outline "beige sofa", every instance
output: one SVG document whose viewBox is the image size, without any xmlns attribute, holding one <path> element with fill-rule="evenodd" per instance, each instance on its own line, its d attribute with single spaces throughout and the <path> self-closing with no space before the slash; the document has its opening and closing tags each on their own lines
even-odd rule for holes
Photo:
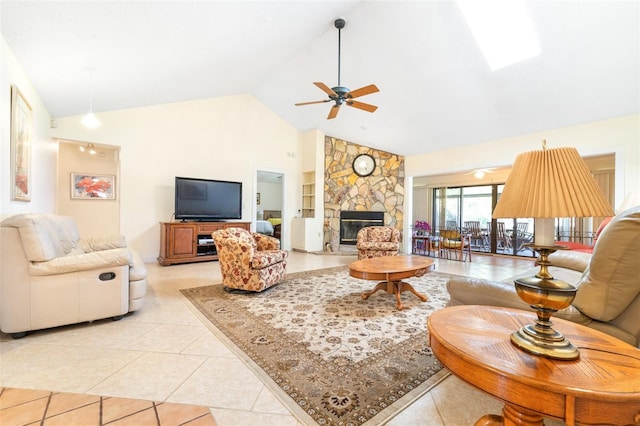
<svg viewBox="0 0 640 426">
<path fill-rule="evenodd" d="M 14 338 L 22 337 L 29 331 L 111 317 L 117 319 L 126 314 L 142 307 L 146 291 L 146 269 L 139 255 L 127 247 L 123 236 L 81 239 L 75 221 L 69 217 L 50 214 L 19 214 L 5 219 L 0 225 L 0 331 L 12 334 Z"/>
<path fill-rule="evenodd" d="M 572 283 L 578 287 L 577 294 L 571 306 L 556 313 L 554 317 L 564 318 L 609 334 L 640 348 L 640 206 L 628 210 L 614 217 L 601 234 L 594 247 L 593 254 L 568 250 L 555 252 L 549 258 L 553 265 L 549 269 L 554 277 Z M 501 282 L 475 278 L 462 277 L 451 279 L 447 285 L 450 296 L 449 305 L 473 304 L 511 307 L 533 311 L 516 295 L 513 280 L 518 277 L 533 275 L 540 269 L 536 267 Z"/>
</svg>

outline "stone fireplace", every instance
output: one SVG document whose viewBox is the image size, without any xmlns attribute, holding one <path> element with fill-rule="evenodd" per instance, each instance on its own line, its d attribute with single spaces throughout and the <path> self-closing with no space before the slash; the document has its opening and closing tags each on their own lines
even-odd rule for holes
<svg viewBox="0 0 640 426">
<path fill-rule="evenodd" d="M 361 228 L 369 226 L 380 226 L 384 225 L 384 212 L 352 211 L 340 211 L 340 245 L 356 245 L 358 232 Z"/>
<path fill-rule="evenodd" d="M 404 197 L 404 157 L 328 136 L 325 136 L 324 163 L 325 167 L 324 192 L 324 246 L 326 251 L 339 251 L 341 246 L 355 245 L 356 234 L 362 225 L 349 231 L 351 235 L 344 238 L 342 212 L 375 213 L 382 216 L 382 224 L 396 228 L 402 232 L 404 215 L 403 209 Z M 376 167 L 370 176 L 362 177 L 353 172 L 352 165 L 356 155 L 366 153 L 373 156 L 376 162 Z M 346 243 L 342 240 L 353 240 Z"/>
</svg>

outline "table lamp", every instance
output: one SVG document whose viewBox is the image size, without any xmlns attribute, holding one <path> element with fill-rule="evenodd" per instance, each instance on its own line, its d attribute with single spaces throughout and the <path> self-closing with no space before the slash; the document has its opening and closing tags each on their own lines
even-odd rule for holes
<svg viewBox="0 0 640 426">
<path fill-rule="evenodd" d="M 524 351 L 549 358 L 570 360 L 579 358 L 579 351 L 561 333 L 553 329 L 550 317 L 559 310 L 568 307 L 574 299 L 577 289 L 570 284 L 554 278 L 549 271 L 549 254 L 565 247 L 555 245 L 555 218 L 570 217 L 600 217 L 613 216 L 612 207 L 595 180 L 588 167 L 575 148 L 546 149 L 546 141 L 543 141 L 543 150 L 523 153 L 517 157 L 492 216 L 494 218 L 534 218 L 534 243 L 528 245 L 541 255 L 536 262 L 541 270 L 534 276 L 514 280 L 518 296 L 536 311 L 537 319 L 534 324 L 527 325 L 511 334 L 511 342 Z"/>
</svg>

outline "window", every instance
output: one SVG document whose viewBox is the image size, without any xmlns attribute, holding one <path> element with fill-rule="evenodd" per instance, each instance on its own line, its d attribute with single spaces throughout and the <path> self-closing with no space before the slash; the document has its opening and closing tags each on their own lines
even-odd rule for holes
<svg viewBox="0 0 640 426">
<path fill-rule="evenodd" d="M 529 257 L 534 256 L 533 250 L 525 245 L 533 240 L 533 218 L 520 218 L 492 220 L 492 212 L 505 185 L 489 185 L 435 188 L 433 192 L 434 199 L 433 224 L 436 232 L 442 229 L 456 229 L 471 235 L 471 247 L 473 251 L 499 254 L 525 256 Z"/>
</svg>

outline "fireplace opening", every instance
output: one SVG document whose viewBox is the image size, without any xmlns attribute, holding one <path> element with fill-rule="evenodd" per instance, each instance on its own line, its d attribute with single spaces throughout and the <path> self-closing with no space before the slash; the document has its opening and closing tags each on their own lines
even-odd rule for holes
<svg viewBox="0 0 640 426">
<path fill-rule="evenodd" d="M 357 233 L 361 228 L 369 226 L 384 226 L 384 212 L 354 211 L 340 211 L 340 244 L 349 245 L 356 245 L 357 241 Z"/>
</svg>

